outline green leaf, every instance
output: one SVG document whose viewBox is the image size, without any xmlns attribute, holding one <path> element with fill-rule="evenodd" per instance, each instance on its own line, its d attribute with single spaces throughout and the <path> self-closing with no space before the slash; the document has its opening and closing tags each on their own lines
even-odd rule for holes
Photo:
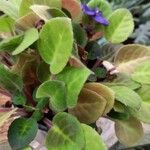
<svg viewBox="0 0 150 150">
<path fill-rule="evenodd" d="M 4 12 L 4 13 L 10 17 L 15 20 L 16 19 L 18 18 L 19 14 L 18 15 L 19 7 L 19 6 L 14 4 L 14 1 L 9 0 L 5 1 L 7 0 L 0 0 L 0 11 Z"/>
<path fill-rule="evenodd" d="M 22 0 L 20 8 L 20 16 L 24 16 L 25 15 L 29 12 L 31 11 L 30 8 L 30 6 L 35 4 L 44 5 L 51 7 L 55 7 L 60 8 L 61 6 L 61 0 Z"/>
<path fill-rule="evenodd" d="M 92 128 L 89 126 L 85 124 L 82 124 L 82 127 L 84 132 L 86 144 L 85 145 L 85 150 L 93 150 L 91 149 L 96 150 L 107 150 L 107 148 L 103 141 L 103 140 L 99 134 Z"/>
<path fill-rule="evenodd" d="M 105 0 L 90 0 L 88 4 L 88 6 L 90 6 L 92 8 L 97 8 L 103 13 L 104 17 L 108 18 L 112 11 L 111 9 L 111 5 Z"/>
<path fill-rule="evenodd" d="M 104 68 L 98 67 L 94 69 L 93 70 L 93 71 L 95 74 L 97 78 L 104 79 L 107 77 L 107 70 Z"/>
<path fill-rule="evenodd" d="M 117 70 L 122 73 L 131 74 L 139 64 L 150 59 L 150 48 L 142 45 L 136 44 L 131 44 L 124 46 L 120 48 L 116 56 L 115 55 L 115 59 L 114 62 L 117 67 Z"/>
<path fill-rule="evenodd" d="M 50 104 L 51 104 L 53 109 L 56 111 L 62 111 L 66 109 L 67 108 L 66 99 L 66 91 L 65 84 L 63 82 L 59 81 L 54 81 L 54 80 L 52 81 L 47 81 L 40 85 L 38 89 L 37 90 L 36 94 L 36 98 L 50 98 Z"/>
<path fill-rule="evenodd" d="M 34 140 L 34 139 L 36 135 L 38 130 L 38 126 L 35 120 L 33 119 L 17 118 L 19 119 L 14 120 L 12 124 L 10 126 L 8 132 L 8 140 L 10 145 L 12 149 L 20 149 L 25 147 L 29 145 L 32 140 Z"/>
<path fill-rule="evenodd" d="M 16 36 L 10 37 L 1 41 L 0 44 L 0 53 L 2 51 L 6 51 L 11 52 L 15 50 L 16 47 L 17 49 L 17 46 L 21 43 L 23 39 L 23 35 L 18 35 Z"/>
<path fill-rule="evenodd" d="M 87 35 L 84 29 L 78 24 L 73 23 L 73 27 L 74 37 L 76 41 L 76 43 L 82 47 L 85 47 L 87 43 L 88 37 L 87 39 Z"/>
<path fill-rule="evenodd" d="M 73 33 L 72 28 L 71 21 L 69 18 L 61 17 L 56 17 L 58 18 L 54 18 L 48 21 L 43 27 L 40 34 L 39 44 L 39 52 L 41 56 L 46 63 L 50 64 L 50 69 L 53 74 L 57 74 L 57 73 L 61 72 L 66 65 L 71 55 L 73 44 Z"/>
<path fill-rule="evenodd" d="M 49 69 L 49 65 L 44 62 L 41 62 L 38 67 L 37 70 L 37 75 L 40 82 L 43 82 L 48 80 L 49 78 L 50 80 L 50 74 L 51 76 Z"/>
<path fill-rule="evenodd" d="M 131 108 L 135 109 L 139 109 L 141 106 L 142 99 L 141 98 L 138 94 L 129 88 L 124 86 L 110 86 L 111 89 L 115 92 L 116 96 L 116 100 Z"/>
<path fill-rule="evenodd" d="M 57 17 L 67 17 L 64 12 L 57 8 L 51 8 L 47 6 L 41 5 L 33 5 L 29 8 L 31 8 L 35 14 L 39 16 L 39 17 L 45 21 L 49 21 L 47 20 Z"/>
<path fill-rule="evenodd" d="M 130 12 L 128 11 L 130 10 L 124 9 L 117 9 L 117 10 L 113 12 L 111 16 L 110 16 L 108 20 L 109 22 L 109 26 L 105 28 L 105 36 L 107 39 L 108 40 L 113 43 L 119 43 L 124 41 L 130 36 L 133 31 L 134 27 L 134 23 L 133 18 Z"/>
<path fill-rule="evenodd" d="M 142 89 L 141 87 L 138 91 L 137 89 L 137 93 L 141 96 L 142 100 L 141 108 L 138 110 L 134 110 L 130 109 L 131 114 L 135 117 L 141 121 L 145 123 L 150 123 L 150 116 L 149 118 L 150 114 L 150 95 L 149 93 L 150 89 L 150 85 L 142 85 Z"/>
<path fill-rule="evenodd" d="M 90 124 L 95 122 L 99 119 L 98 118 L 102 116 L 106 106 L 107 101 L 100 95 L 99 96 L 96 92 L 86 89 L 87 88 L 83 88 L 78 97 L 78 101 L 77 105 L 73 108 L 68 110 L 69 112 L 70 113 L 77 117 L 79 121 L 83 123 Z"/>
<path fill-rule="evenodd" d="M 4 88 L 13 93 L 13 92 L 17 90 L 21 91 L 23 87 L 23 82 L 21 78 L 21 77 L 16 74 L 12 73 L 6 69 L 5 69 L 3 65 L 0 65 L 0 86 Z"/>
<path fill-rule="evenodd" d="M 133 90 L 135 90 L 141 87 L 141 86 L 142 85 L 137 82 L 133 81 L 130 75 L 121 73 L 118 73 L 117 75 L 117 79 L 116 77 L 112 82 L 105 83 L 105 85 L 112 86 L 110 85 L 114 86 L 112 85 L 117 86 L 125 86 Z"/>
<path fill-rule="evenodd" d="M 56 76 L 57 80 L 63 81 L 66 85 L 67 91 L 67 97 L 66 99 L 67 105 L 70 109 L 71 108 L 75 106 L 76 106 L 77 102 L 78 96 L 84 84 L 88 77 L 91 73 L 91 71 L 86 68 L 82 67 L 84 68 L 67 67 L 61 72 L 61 73 Z"/>
<path fill-rule="evenodd" d="M 13 26 L 14 22 L 10 17 L 6 16 L 1 16 L 0 19 L 0 32 L 11 32 L 13 30 Z"/>
<path fill-rule="evenodd" d="M 121 143 L 127 146 L 132 146 L 136 143 L 141 139 L 142 139 L 143 135 L 143 130 L 142 125 L 139 121 L 134 118 L 130 118 L 129 120 L 115 120 L 115 128 L 116 134 L 118 138 Z"/>
<path fill-rule="evenodd" d="M 22 105 L 22 106 L 26 104 L 26 98 L 23 93 L 19 92 L 21 91 L 16 91 L 12 98 L 12 100 L 13 104 L 18 105 Z"/>
<path fill-rule="evenodd" d="M 46 107 L 49 102 L 50 101 L 46 98 L 40 98 L 42 99 L 38 99 L 38 104 L 37 104 L 35 109 L 36 109 L 32 115 L 31 117 L 38 121 L 40 121 L 44 116 L 44 115 L 43 111 L 45 107 Z"/>
<path fill-rule="evenodd" d="M 135 71 L 132 75 L 132 79 L 135 81 L 140 82 L 138 83 L 150 84 L 150 61 L 146 61 L 148 62 L 144 62 L 138 66 L 135 70 Z"/>
<path fill-rule="evenodd" d="M 86 83 L 84 87 L 95 92 L 106 100 L 107 103 L 105 109 L 103 113 L 103 115 L 105 115 L 113 108 L 115 99 L 115 94 L 113 90 L 106 86 L 102 84 L 98 83 L 90 82 L 92 83 Z"/>
<path fill-rule="evenodd" d="M 62 112 L 64 113 L 58 113 L 53 119 L 53 125 L 51 128 L 48 132 L 48 134 L 46 138 L 46 145 L 47 149 L 58 150 L 78 150 L 83 149 L 85 144 L 84 133 L 82 128 L 80 124 L 76 118 L 69 114 Z"/>
<path fill-rule="evenodd" d="M 17 109 L 15 109 L 17 108 L 13 109 L 10 111 L 2 113 L 0 113 L 0 126 L 1 128 L 4 124 L 4 123 L 8 121 L 8 120 L 11 116 L 12 115 L 14 114 Z"/>
<path fill-rule="evenodd" d="M 22 41 L 18 47 L 11 53 L 14 55 L 16 55 L 22 52 L 26 49 L 36 41 L 37 41 L 39 37 L 37 29 L 33 28 L 32 28 L 28 30 L 24 33 L 23 41 L 22 39 Z"/>
</svg>

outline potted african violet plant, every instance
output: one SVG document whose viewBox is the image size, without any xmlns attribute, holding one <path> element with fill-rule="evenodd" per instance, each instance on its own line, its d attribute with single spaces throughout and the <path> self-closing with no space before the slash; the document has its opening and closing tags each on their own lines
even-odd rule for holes
<svg viewBox="0 0 150 150">
<path fill-rule="evenodd" d="M 140 140 L 143 135 L 142 122 L 150 123 L 150 97 L 149 93 L 150 89 L 150 48 L 145 46 L 135 44 L 125 45 L 121 44 L 130 36 L 134 28 L 134 22 L 131 13 L 126 9 L 122 8 L 112 11 L 110 4 L 105 0 L 91 0 L 88 4 L 82 3 L 79 0 L 0 0 L 0 9 L 2 13 L 0 17 L 0 34 L 1 38 L 0 47 L 0 86 L 4 95 L 7 95 L 12 99 L 0 107 L 0 127 L 5 126 L 7 121 L 11 118 L 12 122 L 8 130 L 8 140 L 10 145 L 13 150 L 24 149 L 33 141 L 39 128 L 47 132 L 45 140 L 45 147 L 49 150 L 104 150 L 108 149 L 104 143 L 100 135 L 96 130 L 95 122 L 101 117 L 104 117 L 114 121 L 116 134 L 120 142 L 125 145 L 131 146 Z"/>
</svg>

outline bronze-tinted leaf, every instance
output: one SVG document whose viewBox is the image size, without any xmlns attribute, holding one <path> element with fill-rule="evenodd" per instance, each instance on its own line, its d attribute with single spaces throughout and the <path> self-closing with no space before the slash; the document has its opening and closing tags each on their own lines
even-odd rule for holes
<svg viewBox="0 0 150 150">
<path fill-rule="evenodd" d="M 80 2 L 76 0 L 62 0 L 62 8 L 66 9 L 71 15 L 72 19 L 78 22 L 82 21 L 81 20 L 82 12 L 80 4 Z"/>
<path fill-rule="evenodd" d="M 40 16 L 39 18 L 35 13 L 31 12 L 26 15 L 20 18 L 16 21 L 16 27 L 22 30 L 24 30 L 34 27 L 37 21 L 40 20 Z"/>
<path fill-rule="evenodd" d="M 112 90 L 108 87 L 104 85 L 99 83 L 96 83 L 92 82 L 94 83 L 89 83 L 85 84 L 85 88 L 86 88 L 95 92 L 99 95 L 105 99 L 106 99 L 107 103 L 105 110 L 103 114 L 106 115 L 113 107 L 114 106 L 115 94 L 113 91 L 114 90 Z"/>
<path fill-rule="evenodd" d="M 143 136 L 143 130 L 142 125 L 139 121 L 134 118 L 130 118 L 129 120 L 116 120 L 115 123 L 115 128 L 116 134 L 120 142 L 125 145 L 130 146 L 131 146 L 139 141 Z"/>
<path fill-rule="evenodd" d="M 103 97 L 99 95 L 95 92 L 85 88 L 83 88 L 78 98 L 78 102 L 75 108 L 69 109 L 69 113 L 73 114 L 74 115 L 83 123 L 89 124 L 93 123 L 97 120 L 98 120 L 99 117 L 101 117 L 105 109 L 106 105 L 106 101 Z"/>
<path fill-rule="evenodd" d="M 138 65 L 142 62 L 150 59 L 150 48 L 148 47 L 137 44 L 128 44 L 130 45 L 123 46 L 118 52 L 115 58 L 115 64 L 117 65 L 117 69 L 119 72 L 126 73 L 132 73 Z"/>
</svg>

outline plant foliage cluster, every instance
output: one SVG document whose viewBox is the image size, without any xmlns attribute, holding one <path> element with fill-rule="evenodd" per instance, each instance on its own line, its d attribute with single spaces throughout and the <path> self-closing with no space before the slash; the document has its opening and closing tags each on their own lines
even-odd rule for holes
<svg viewBox="0 0 150 150">
<path fill-rule="evenodd" d="M 88 2 L 86 10 L 82 7 L 80 0 L 0 0 L 0 10 L 4 13 L 0 18 L 0 33 L 1 37 L 0 48 L 0 86 L 10 96 L 12 101 L 0 107 L 0 126 L 1 128 L 10 117 L 14 117 L 15 119 L 10 126 L 8 132 L 8 140 L 10 145 L 13 150 L 22 149 L 28 146 L 35 137 L 39 128 L 48 132 L 46 137 L 45 144 L 48 150 L 106 150 L 107 148 L 99 134 L 92 127 L 100 117 L 105 117 L 114 121 L 116 134 L 120 142 L 126 145 L 130 146 L 136 143 L 142 138 L 143 134 L 142 122 L 146 123 L 150 123 L 150 97 L 149 93 L 150 89 L 150 48 L 142 45 L 136 44 L 123 45 L 122 43 L 131 35 L 134 29 L 134 21 L 132 15 L 128 9 L 124 8 L 120 8 L 113 10 L 110 4 L 104 0 L 92 0 Z M 105 18 L 109 23 L 107 26 L 102 23 Z M 97 13 L 92 16 L 93 12 Z"/>
</svg>

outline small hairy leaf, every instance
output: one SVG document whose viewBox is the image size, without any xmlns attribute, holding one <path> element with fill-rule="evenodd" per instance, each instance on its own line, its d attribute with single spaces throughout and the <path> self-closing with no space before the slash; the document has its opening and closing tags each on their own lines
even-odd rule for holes
<svg viewBox="0 0 150 150">
<path fill-rule="evenodd" d="M 73 44 L 73 33 L 72 28 L 71 21 L 69 18 L 61 17 L 56 17 L 58 18 L 54 18 L 48 21 L 43 27 L 40 34 L 39 44 L 39 52 L 41 56 L 46 63 L 50 64 L 50 70 L 53 74 L 57 74 L 63 70 L 63 69 L 66 65 L 71 55 Z"/>
<path fill-rule="evenodd" d="M 123 9 L 118 9 L 114 11 L 111 15 L 108 20 L 109 22 L 109 26 L 105 28 L 105 36 L 107 39 L 108 40 L 113 43 L 119 43 L 124 41 L 130 36 L 133 31 L 134 27 L 134 23 L 132 15 L 129 11 L 128 9 L 125 9 L 121 8 Z"/>
<path fill-rule="evenodd" d="M 91 149 L 96 150 L 107 150 L 107 148 L 104 142 L 103 141 L 103 140 L 100 136 L 94 129 L 89 126 L 85 124 L 82 124 L 82 127 L 84 132 L 86 144 L 85 145 L 85 150 L 93 150 Z"/>
<path fill-rule="evenodd" d="M 84 87 L 95 92 L 106 100 L 107 103 L 105 109 L 103 113 L 105 115 L 113 108 L 115 99 L 115 94 L 113 90 L 106 86 L 102 84 L 98 83 L 86 83 Z"/>
<path fill-rule="evenodd" d="M 12 53 L 14 55 L 16 55 L 22 52 L 26 49 L 36 41 L 37 41 L 39 37 L 38 32 L 38 30 L 34 28 L 30 28 L 32 29 L 28 29 L 24 34 L 23 40 L 22 41 L 19 45 Z"/>
<path fill-rule="evenodd" d="M 38 88 L 36 94 L 36 98 L 50 98 L 50 103 L 52 106 L 52 108 L 56 111 L 62 111 L 66 109 L 67 108 L 66 99 L 66 90 L 64 82 L 60 81 L 56 81 L 54 80 L 52 81 L 47 81 L 41 84 Z"/>
<path fill-rule="evenodd" d="M 114 61 L 117 66 L 117 70 L 122 73 L 126 73 L 130 74 L 130 73 L 134 72 L 135 68 L 141 63 L 145 61 L 150 59 L 150 48 L 148 47 L 137 44 L 131 44 L 121 47 L 117 54 L 115 58 L 115 61 Z"/>
<path fill-rule="evenodd" d="M 89 124 L 96 122 L 98 119 L 98 118 L 102 116 L 106 106 L 106 102 L 107 102 L 102 96 L 97 94 L 96 92 L 89 90 L 85 88 L 83 88 L 79 96 L 78 97 L 78 102 L 76 106 L 77 107 L 71 108 L 73 109 L 69 109 L 69 113 L 73 114 L 74 115 L 78 118 L 80 122 L 84 123 Z"/>
<path fill-rule="evenodd" d="M 142 125 L 139 121 L 134 118 L 130 118 L 129 120 L 115 120 L 115 128 L 116 134 L 118 138 L 121 143 L 128 146 L 132 146 L 140 140 L 143 136 L 143 130 Z"/>
<path fill-rule="evenodd" d="M 142 99 L 141 98 L 138 94 L 129 88 L 124 86 L 110 86 L 110 88 L 114 91 L 116 96 L 116 100 L 124 104 L 125 105 L 130 107 L 131 108 L 136 109 L 138 110 L 141 106 Z"/>
<path fill-rule="evenodd" d="M 8 140 L 10 145 L 12 149 L 20 149 L 25 147 L 29 145 L 32 140 L 34 140 L 34 139 L 36 135 L 38 130 L 38 126 L 35 120 L 33 119 L 19 118 L 15 120 L 14 120 L 10 127 L 9 126 L 8 135 Z"/>
<path fill-rule="evenodd" d="M 66 67 L 61 73 L 56 76 L 57 79 L 64 82 L 66 86 L 67 90 L 67 99 L 66 97 L 67 105 L 70 109 L 71 108 L 75 106 L 76 106 L 78 98 L 78 96 L 84 84 L 88 77 L 91 73 L 91 71 L 84 67 L 80 68 L 70 67 Z"/>
<path fill-rule="evenodd" d="M 84 132 L 83 131 L 82 127 L 76 118 L 69 114 L 62 112 L 64 113 L 58 113 L 53 119 L 53 125 L 49 131 L 48 130 L 48 134 L 46 138 L 46 146 L 48 149 L 59 150 L 74 150 L 83 149 L 85 144 Z"/>
<path fill-rule="evenodd" d="M 140 83 L 146 84 L 150 84 L 150 61 L 146 61 L 148 62 L 144 62 L 139 65 L 135 70 L 136 71 L 132 74 L 132 78 L 135 82 L 136 81 Z"/>
</svg>

